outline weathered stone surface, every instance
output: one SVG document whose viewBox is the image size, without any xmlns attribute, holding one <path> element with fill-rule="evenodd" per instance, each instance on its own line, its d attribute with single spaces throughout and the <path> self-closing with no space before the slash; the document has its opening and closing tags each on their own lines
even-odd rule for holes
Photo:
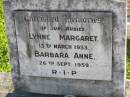
<svg viewBox="0 0 130 97">
<path fill-rule="evenodd" d="M 126 5 L 125 2 L 121 2 L 114 0 L 4 0 L 4 8 L 6 24 L 6 28 L 9 46 L 10 56 L 10 61 L 12 65 L 12 75 L 14 84 L 16 89 L 21 90 L 25 90 L 31 92 L 42 93 L 46 94 L 71 95 L 83 95 L 95 97 L 123 97 L 124 93 L 124 79 L 125 71 L 124 73 L 125 67 L 125 38 L 126 26 L 125 28 L 126 8 L 125 10 Z M 13 14 L 16 10 L 31 10 L 39 11 L 37 10 L 46 11 L 50 10 L 57 11 L 88 11 L 94 11 L 103 12 L 107 11 L 112 13 L 112 65 L 112 79 L 111 81 L 107 81 L 83 80 L 67 79 L 55 78 L 51 78 L 28 76 L 21 75 L 20 69 L 20 65 L 18 53 L 18 45 L 17 47 L 18 40 L 16 37 L 16 32 L 14 19 Z"/>
<path fill-rule="evenodd" d="M 27 92 L 23 91 L 13 91 L 14 89 L 12 82 L 12 80 L 9 72 L 8 74 L 6 73 L 0 73 L 0 81 L 2 82 L 1 85 L 2 83 L 2 88 L 0 91 L 1 91 L 0 93 L 0 97 L 66 97 L 68 96 L 60 95 L 61 96 L 55 95 L 56 96 L 50 95 L 44 95 L 32 93 Z M 125 80 L 125 92 L 126 96 L 124 97 L 130 97 L 130 80 Z M 1 90 L 3 89 L 4 90 L 6 89 L 6 91 L 2 91 Z M 6 82 L 6 87 L 4 85 Z M 7 87 L 11 87 L 9 88 L 5 88 Z M 83 96 L 81 97 L 85 97 L 87 96 Z"/>
<path fill-rule="evenodd" d="M 14 89 L 12 80 L 11 79 L 11 74 L 9 73 L 2 73 L 1 71 L 0 76 L 0 97 L 6 97 L 7 94 L 13 92 Z"/>
<path fill-rule="evenodd" d="M 126 97 L 129 97 L 130 95 L 130 80 L 127 80 L 125 86 L 126 88 L 125 89 Z"/>
</svg>

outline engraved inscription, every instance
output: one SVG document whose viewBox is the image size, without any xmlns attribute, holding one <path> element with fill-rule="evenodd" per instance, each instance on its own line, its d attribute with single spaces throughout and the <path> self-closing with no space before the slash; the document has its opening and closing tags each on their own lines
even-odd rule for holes
<svg viewBox="0 0 130 97">
<path fill-rule="evenodd" d="M 22 75 L 36 76 L 45 77 L 68 78 L 75 79 L 98 80 L 111 80 L 112 66 L 112 13 L 108 12 L 46 12 L 26 11 L 16 11 L 14 14 L 16 32 L 18 44 L 19 59 L 20 65 L 20 71 Z"/>
</svg>

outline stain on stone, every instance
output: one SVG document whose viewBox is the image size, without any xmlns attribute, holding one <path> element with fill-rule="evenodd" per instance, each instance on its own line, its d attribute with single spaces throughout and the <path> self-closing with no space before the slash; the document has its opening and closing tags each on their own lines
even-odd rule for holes
<svg viewBox="0 0 130 97">
<path fill-rule="evenodd" d="M 31 59 L 32 55 L 32 50 L 30 46 L 30 43 L 27 43 L 27 48 L 26 52 L 29 58 Z"/>
<path fill-rule="evenodd" d="M 51 0 L 46 0 L 45 3 L 45 7 L 48 11 L 50 8 L 50 4 Z"/>
<path fill-rule="evenodd" d="M 67 3 L 67 5 L 68 3 L 67 8 L 71 8 L 74 0 L 68 0 Z"/>
</svg>

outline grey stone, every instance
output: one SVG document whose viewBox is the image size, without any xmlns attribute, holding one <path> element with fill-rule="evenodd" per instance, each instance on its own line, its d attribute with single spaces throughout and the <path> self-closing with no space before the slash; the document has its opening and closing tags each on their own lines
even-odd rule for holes
<svg viewBox="0 0 130 97">
<path fill-rule="evenodd" d="M 76 95 L 96 97 L 123 97 L 124 95 L 124 90 L 125 68 L 125 47 L 126 17 L 126 2 L 121 0 L 121 2 L 118 0 L 5 0 L 3 1 L 4 5 L 4 9 L 6 25 L 6 29 L 9 47 L 10 57 L 10 61 L 12 65 L 12 77 L 15 87 L 16 90 L 22 90 L 37 93 L 47 94 L 64 95 Z M 22 65 L 19 59 L 18 52 L 18 44 L 19 42 L 17 38 L 16 28 L 14 16 L 14 12 L 17 11 L 40 11 L 38 10 L 43 11 L 80 11 L 91 12 L 95 11 L 100 12 L 108 12 L 112 13 L 112 64 L 110 64 L 112 67 L 112 77 L 110 81 L 102 80 L 81 80 L 77 79 L 59 78 L 42 77 L 22 75 L 20 69 L 20 65 Z"/>
</svg>

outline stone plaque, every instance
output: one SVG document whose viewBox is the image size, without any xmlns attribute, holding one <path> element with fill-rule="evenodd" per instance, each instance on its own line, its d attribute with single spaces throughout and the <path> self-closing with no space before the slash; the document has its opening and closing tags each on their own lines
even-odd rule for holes
<svg viewBox="0 0 130 97">
<path fill-rule="evenodd" d="M 56 12 L 24 11 L 15 11 L 14 16 L 16 32 L 18 47 L 18 51 L 20 67 L 20 73 L 23 75 L 35 76 L 46 77 L 67 78 L 76 79 L 101 80 L 111 80 L 112 72 L 112 13 L 108 12 Z"/>
</svg>

